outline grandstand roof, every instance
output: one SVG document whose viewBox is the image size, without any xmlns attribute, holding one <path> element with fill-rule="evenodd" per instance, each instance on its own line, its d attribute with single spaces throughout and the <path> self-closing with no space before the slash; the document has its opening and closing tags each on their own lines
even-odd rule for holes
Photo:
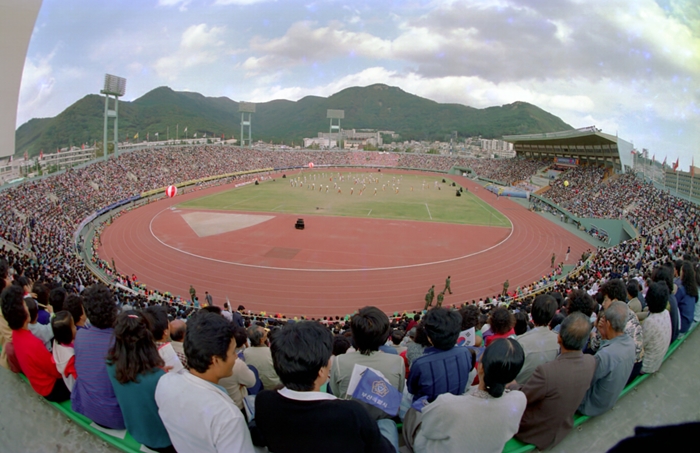
<svg viewBox="0 0 700 453">
<path fill-rule="evenodd" d="M 604 133 L 599 129 L 594 126 L 579 129 L 549 133 L 504 136 L 503 140 L 516 144 L 521 143 L 551 145 L 609 145 L 618 143 L 618 137 Z"/>
</svg>

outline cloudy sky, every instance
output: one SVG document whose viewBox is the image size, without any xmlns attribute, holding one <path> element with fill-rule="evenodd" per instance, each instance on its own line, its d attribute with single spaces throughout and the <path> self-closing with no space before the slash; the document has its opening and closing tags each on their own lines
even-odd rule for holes
<svg viewBox="0 0 700 453">
<path fill-rule="evenodd" d="M 686 171 L 693 155 L 700 166 L 700 10 L 694 0 L 549 0 L 392 0 L 356 1 L 235 0 L 44 0 L 29 46 L 18 107 L 18 126 L 32 118 L 54 116 L 86 94 L 99 93 L 105 72 L 128 78 L 126 100 L 132 100 L 161 85 L 244 101 L 262 102 L 277 99 L 297 100 L 307 95 L 328 96 L 347 87 L 384 83 L 439 102 L 459 103 L 479 108 L 521 101 L 533 103 L 578 128 L 594 125 L 649 150 L 658 160 L 679 161 Z"/>
</svg>

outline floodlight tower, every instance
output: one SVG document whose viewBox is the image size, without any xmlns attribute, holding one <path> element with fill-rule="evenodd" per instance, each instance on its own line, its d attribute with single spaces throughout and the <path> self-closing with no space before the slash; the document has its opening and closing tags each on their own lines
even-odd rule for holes
<svg viewBox="0 0 700 453">
<path fill-rule="evenodd" d="M 116 157 L 118 149 L 118 98 L 125 94 L 126 79 L 124 78 L 108 74 L 105 74 L 104 84 L 104 88 L 100 93 L 105 95 L 104 127 L 103 132 L 103 150 L 105 161 L 108 157 L 108 143 L 107 139 L 108 125 L 108 118 L 114 118 L 114 151 L 113 153 Z M 109 110 L 109 102 L 110 96 L 114 96 L 114 110 Z"/>
<path fill-rule="evenodd" d="M 331 147 L 331 142 L 332 134 L 333 130 L 337 130 L 338 134 L 338 146 L 340 146 L 340 127 L 341 119 L 344 119 L 344 110 L 328 109 L 327 112 L 327 117 L 330 121 L 329 136 L 329 150 Z M 337 124 L 334 124 L 334 120 L 337 120 Z"/>
<path fill-rule="evenodd" d="M 252 147 L 252 115 L 256 110 L 256 106 L 254 103 L 246 102 L 239 102 L 239 111 L 241 114 L 241 136 L 240 146 L 243 147 L 245 143 L 244 134 L 244 129 L 246 125 L 248 128 L 248 145 Z M 246 117 L 246 112 L 247 114 L 247 120 Z"/>
</svg>

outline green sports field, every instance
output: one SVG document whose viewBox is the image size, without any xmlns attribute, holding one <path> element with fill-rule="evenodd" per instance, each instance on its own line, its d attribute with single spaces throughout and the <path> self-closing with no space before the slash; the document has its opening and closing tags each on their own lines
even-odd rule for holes
<svg viewBox="0 0 700 453">
<path fill-rule="evenodd" d="M 258 185 L 249 185 L 185 202 L 177 206 L 189 209 L 271 212 L 305 215 L 325 215 L 425 221 L 510 227 L 510 222 L 501 214 L 482 200 L 465 190 L 460 198 L 455 195 L 458 187 L 451 187 L 452 181 L 445 177 L 446 183 L 442 183 L 443 177 L 431 175 L 395 174 L 376 172 L 366 173 L 318 171 L 306 171 L 287 175 L 287 178 L 266 181 Z"/>
</svg>

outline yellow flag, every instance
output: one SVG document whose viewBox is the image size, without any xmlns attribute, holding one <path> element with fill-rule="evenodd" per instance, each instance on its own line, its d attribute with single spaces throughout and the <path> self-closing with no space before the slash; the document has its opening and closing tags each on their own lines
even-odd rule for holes
<svg viewBox="0 0 700 453">
<path fill-rule="evenodd" d="M 133 138 L 136 139 L 138 139 L 139 136 L 138 131 L 134 136 Z"/>
</svg>

